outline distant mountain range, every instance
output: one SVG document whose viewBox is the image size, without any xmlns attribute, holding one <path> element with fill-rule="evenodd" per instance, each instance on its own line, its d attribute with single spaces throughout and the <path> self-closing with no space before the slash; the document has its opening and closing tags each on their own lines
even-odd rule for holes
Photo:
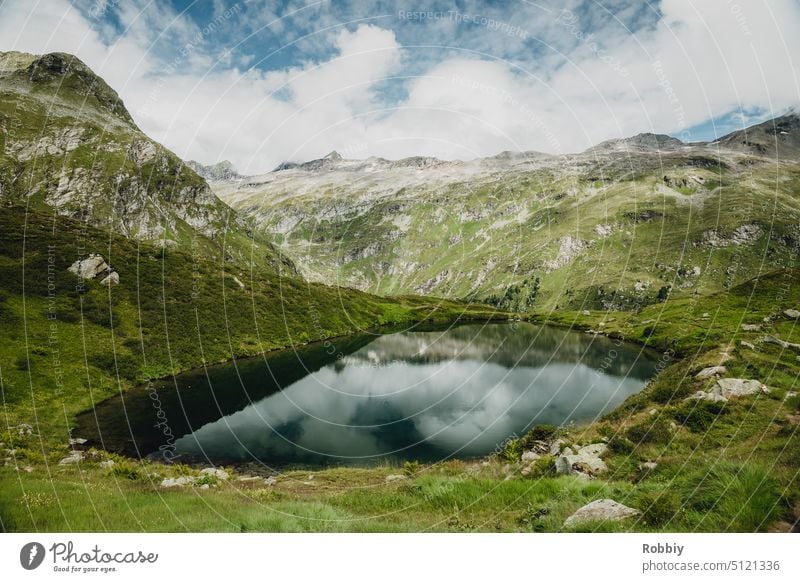
<svg viewBox="0 0 800 582">
<path fill-rule="evenodd" d="M 334 151 L 323 158 L 302 163 L 285 163 L 265 174 L 211 182 L 217 195 L 245 216 L 297 263 L 306 278 L 387 294 L 414 293 L 487 300 L 524 310 L 532 304 L 621 308 L 660 301 L 670 293 L 712 292 L 744 280 L 763 269 L 787 266 L 800 243 L 800 177 L 800 118 L 794 112 L 709 142 L 684 143 L 674 137 L 649 133 L 603 142 L 581 153 L 559 156 L 536 152 L 508 152 L 468 161 L 445 161 L 422 156 L 393 161 L 376 157 L 350 161 Z"/>
</svg>

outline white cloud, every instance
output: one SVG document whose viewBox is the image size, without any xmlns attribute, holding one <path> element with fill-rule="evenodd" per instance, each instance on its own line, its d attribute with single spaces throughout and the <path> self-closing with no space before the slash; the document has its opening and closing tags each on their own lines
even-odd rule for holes
<svg viewBox="0 0 800 582">
<path fill-rule="evenodd" d="M 663 1 L 659 23 L 629 32 L 614 18 L 602 22 L 602 43 L 593 42 L 579 17 L 575 22 L 556 21 L 558 12 L 537 13 L 551 29 L 547 38 L 564 37 L 557 45 L 569 53 L 561 56 L 555 48 L 530 57 L 522 48 L 513 63 L 467 53 L 448 56 L 426 68 L 424 76 L 402 80 L 403 96 L 388 103 L 379 90 L 386 87 L 385 78 L 403 74 L 443 53 L 423 48 L 402 48 L 388 21 L 352 28 L 327 28 L 307 42 L 329 45 L 329 57 L 270 72 L 229 68 L 230 56 L 215 67 L 221 47 L 201 41 L 182 59 L 177 50 L 196 35 L 203 25 L 160 5 L 147 3 L 145 12 L 129 5 L 118 14 L 128 33 L 115 36 L 101 21 L 83 16 L 65 0 L 31 3 L 13 0 L 0 5 L 0 48 L 40 53 L 59 50 L 77 54 L 118 90 L 142 129 L 184 157 L 209 162 L 230 158 L 243 172 L 266 171 L 286 159 L 310 159 L 341 148 L 390 157 L 424 154 L 448 158 L 468 158 L 510 149 L 534 149 L 560 153 L 579 150 L 604 139 L 645 131 L 676 132 L 736 110 L 762 109 L 776 113 L 800 100 L 800 85 L 795 73 L 800 47 L 800 7 L 792 0 L 744 3 Z M 519 41 L 494 34 L 481 43 L 507 54 Z M 516 22 L 535 34 L 544 24 Z M 465 32 L 447 22 L 438 32 L 452 30 Z M 469 34 L 481 33 L 480 27 L 470 26 Z M 279 22 L 270 29 L 289 28 Z"/>
</svg>

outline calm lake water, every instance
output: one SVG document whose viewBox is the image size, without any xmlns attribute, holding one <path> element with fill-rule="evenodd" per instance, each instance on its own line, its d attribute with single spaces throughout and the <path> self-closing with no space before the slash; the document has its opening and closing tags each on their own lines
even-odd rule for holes
<svg viewBox="0 0 800 582">
<path fill-rule="evenodd" d="M 131 456 L 180 455 L 182 460 L 215 463 L 261 462 L 268 466 L 342 464 L 351 465 L 415 459 L 430 461 L 486 455 L 511 435 L 522 435 L 535 424 L 590 420 L 604 414 L 641 389 L 656 367 L 655 356 L 639 347 L 596 336 L 529 324 L 481 324 L 426 331 L 406 331 L 385 335 L 363 335 L 334 340 L 331 346 L 313 345 L 188 373 L 113 397 L 80 416 L 75 434 L 89 439 L 91 444 Z"/>
</svg>

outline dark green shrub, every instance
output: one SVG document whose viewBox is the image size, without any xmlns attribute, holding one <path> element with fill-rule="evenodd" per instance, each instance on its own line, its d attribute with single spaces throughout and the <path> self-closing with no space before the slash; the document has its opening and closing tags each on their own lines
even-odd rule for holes
<svg viewBox="0 0 800 582">
<path fill-rule="evenodd" d="M 643 520 L 649 525 L 655 527 L 660 527 L 672 523 L 676 520 L 681 508 L 680 500 L 677 495 L 669 491 L 644 493 L 640 498 L 639 505 L 642 512 Z"/>
<path fill-rule="evenodd" d="M 653 419 L 648 419 L 641 423 L 630 427 L 627 431 L 627 436 L 634 444 L 657 443 L 665 443 L 669 441 L 671 437 L 671 432 L 669 422 L 663 418 L 657 417 Z"/>
<path fill-rule="evenodd" d="M 527 476 L 530 478 L 540 478 L 554 476 L 556 473 L 555 457 L 548 455 L 539 458 L 532 463 L 530 467 L 530 471 Z"/>
<path fill-rule="evenodd" d="M 621 435 L 613 435 L 608 441 L 608 446 L 611 451 L 622 454 L 631 454 L 635 448 L 634 443 L 630 440 Z"/>
<path fill-rule="evenodd" d="M 28 357 L 19 357 L 14 363 L 16 369 L 22 371 L 26 371 L 30 369 L 30 363 Z"/>
<path fill-rule="evenodd" d="M 412 461 L 406 461 L 403 465 L 403 474 L 408 477 L 411 478 L 415 476 L 421 471 L 422 467 L 419 461 L 414 460 Z"/>
<path fill-rule="evenodd" d="M 683 403 L 674 413 L 674 416 L 677 421 L 693 432 L 704 432 L 722 415 L 727 413 L 727 409 L 725 403 L 701 400 L 697 401 L 691 401 Z"/>
<path fill-rule="evenodd" d="M 125 464 L 118 464 L 111 468 L 111 475 L 119 478 L 136 481 L 142 478 L 141 472 L 135 467 Z"/>
<path fill-rule="evenodd" d="M 545 531 L 545 525 L 542 520 L 550 514 L 550 510 L 548 507 L 529 504 L 526 509 L 517 519 L 517 523 L 524 528 L 530 531 L 537 532 Z"/>
<path fill-rule="evenodd" d="M 522 439 L 508 439 L 505 443 L 499 455 L 504 460 L 513 463 L 520 461 L 523 451 Z"/>
<path fill-rule="evenodd" d="M 541 424 L 533 427 L 522 439 L 523 448 L 527 449 L 533 445 L 535 441 L 546 441 L 551 439 L 557 431 L 557 427 L 549 424 Z"/>
</svg>

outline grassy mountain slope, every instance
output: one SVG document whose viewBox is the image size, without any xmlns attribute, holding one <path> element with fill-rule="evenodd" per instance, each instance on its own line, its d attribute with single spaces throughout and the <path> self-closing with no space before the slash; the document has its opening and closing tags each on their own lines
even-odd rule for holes
<svg viewBox="0 0 800 582">
<path fill-rule="evenodd" d="M 421 293 L 448 297 L 477 297 L 513 309 L 568 307 L 624 309 L 661 301 L 670 293 L 686 296 L 719 292 L 765 271 L 790 266 L 800 248 L 800 165 L 797 157 L 777 161 L 770 157 L 707 144 L 686 145 L 673 138 L 645 134 L 602 144 L 582 154 L 560 157 L 537 155 L 435 164 L 421 169 L 378 160 L 343 161 L 318 169 L 293 168 L 235 182 L 215 181 L 211 185 L 221 197 L 257 223 L 288 256 L 302 262 L 302 272 L 311 279 L 348 285 L 383 294 Z M 778 120 L 787 142 L 800 134 L 796 115 Z"/>
<path fill-rule="evenodd" d="M 205 181 L 171 152 L 142 133 L 133 121 L 116 92 L 76 57 L 59 52 L 40 56 L 14 52 L 0 53 L 0 203 L 22 204 L 36 210 L 53 209 L 59 214 L 129 237 L 155 241 L 165 246 L 198 245 L 205 253 L 221 256 L 221 240 L 225 239 L 226 259 L 246 264 L 253 259 L 276 270 L 281 267 L 292 268 L 261 235 L 252 233 L 243 220 L 211 192 Z"/>
</svg>

